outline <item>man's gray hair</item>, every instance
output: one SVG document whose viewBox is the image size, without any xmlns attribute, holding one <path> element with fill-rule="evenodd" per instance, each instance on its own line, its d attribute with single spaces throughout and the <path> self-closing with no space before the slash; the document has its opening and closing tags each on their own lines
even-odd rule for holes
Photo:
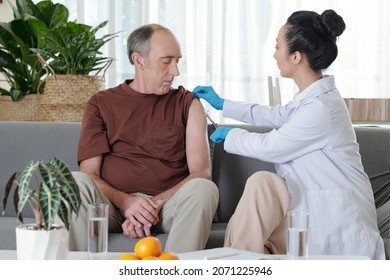
<svg viewBox="0 0 390 280">
<path fill-rule="evenodd" d="M 132 54 L 136 52 L 141 54 L 146 57 L 148 56 L 150 49 L 150 39 L 156 30 L 165 30 L 171 32 L 168 28 L 157 24 L 149 24 L 140 27 L 133 31 L 129 36 L 127 42 L 127 52 L 130 63 L 134 66 L 134 62 L 132 59 Z"/>
</svg>

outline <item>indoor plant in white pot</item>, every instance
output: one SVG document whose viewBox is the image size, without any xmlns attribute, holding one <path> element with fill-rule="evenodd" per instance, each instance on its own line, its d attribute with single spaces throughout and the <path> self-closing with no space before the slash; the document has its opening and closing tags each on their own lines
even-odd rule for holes
<svg viewBox="0 0 390 280">
<path fill-rule="evenodd" d="M 53 158 L 47 163 L 41 160 L 35 161 L 31 161 L 26 167 L 21 174 L 16 172 L 12 175 L 7 184 L 5 189 L 3 201 L 3 209 L 5 209 L 10 192 L 13 186 L 17 186 L 14 193 L 14 204 L 18 219 L 23 223 L 22 210 L 27 205 L 31 205 L 35 218 L 35 224 L 23 224 L 16 228 L 16 233 L 17 251 L 18 259 L 66 259 L 68 248 L 68 239 L 69 219 L 72 214 L 78 214 L 80 207 L 80 198 L 79 189 L 68 166 L 61 160 L 57 158 Z M 64 225 L 54 222 L 59 221 L 58 217 Z M 30 181 L 34 179 L 35 185 Z"/>
</svg>

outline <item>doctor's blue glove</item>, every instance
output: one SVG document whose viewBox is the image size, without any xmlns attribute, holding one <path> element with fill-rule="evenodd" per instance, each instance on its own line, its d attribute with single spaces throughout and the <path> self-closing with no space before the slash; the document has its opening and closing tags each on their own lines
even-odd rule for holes
<svg viewBox="0 0 390 280">
<path fill-rule="evenodd" d="M 220 143 L 224 141 L 227 135 L 232 128 L 224 127 L 219 127 L 211 134 L 210 138 L 213 142 L 218 143 Z"/>
<path fill-rule="evenodd" d="M 222 110 L 223 109 L 224 99 L 218 96 L 218 95 L 213 89 L 211 86 L 197 86 L 192 92 L 194 93 L 197 98 L 202 98 L 206 100 L 211 106 L 218 110 Z"/>
</svg>

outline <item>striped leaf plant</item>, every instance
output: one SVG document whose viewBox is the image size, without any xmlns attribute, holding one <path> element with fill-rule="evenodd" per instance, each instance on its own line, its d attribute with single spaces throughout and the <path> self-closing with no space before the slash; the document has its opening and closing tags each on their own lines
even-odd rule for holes
<svg viewBox="0 0 390 280">
<path fill-rule="evenodd" d="M 69 229 L 69 220 L 72 213 L 78 215 L 80 207 L 81 200 L 78 186 L 75 181 L 69 168 L 65 162 L 60 159 L 54 157 L 47 163 L 41 160 L 35 161 L 31 161 L 21 173 L 15 172 L 10 178 L 5 188 L 3 199 L 3 209 L 5 210 L 7 203 L 8 197 L 13 186 L 15 186 L 14 195 L 14 206 L 19 220 L 23 223 L 22 211 L 27 204 L 32 208 L 35 218 L 35 225 L 37 229 L 52 230 L 57 215 L 62 221 L 68 231 Z"/>
</svg>

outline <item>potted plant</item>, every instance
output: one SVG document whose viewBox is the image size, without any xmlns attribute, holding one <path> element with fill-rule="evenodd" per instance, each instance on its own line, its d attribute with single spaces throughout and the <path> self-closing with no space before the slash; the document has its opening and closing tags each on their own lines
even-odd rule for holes
<svg viewBox="0 0 390 280">
<path fill-rule="evenodd" d="M 38 59 L 32 48 L 40 48 L 44 46 L 45 42 L 39 37 L 40 32 L 47 31 L 67 23 L 69 13 L 66 7 L 61 4 L 54 4 L 50 1 L 43 1 L 35 4 L 30 0 L 16 0 L 16 7 L 11 4 L 15 18 L 9 22 L 0 22 L 0 72 L 4 77 L 10 88 L 8 89 L 0 87 L 0 94 L 10 96 L 13 101 L 16 101 L 25 95 L 34 94 L 43 92 L 43 85 L 42 78 L 46 73 Z"/>
<path fill-rule="evenodd" d="M 78 187 L 67 164 L 59 159 L 54 157 L 47 163 L 41 160 L 35 161 L 31 161 L 26 167 L 21 174 L 15 172 L 10 178 L 5 188 L 3 203 L 3 209 L 5 209 L 10 192 L 13 186 L 17 186 L 14 193 L 14 204 L 18 219 L 23 223 L 22 211 L 27 204 L 32 208 L 35 219 L 35 224 L 23 224 L 16 228 L 17 250 L 18 259 L 66 259 L 68 247 L 68 237 L 69 221 L 72 214 L 78 215 L 80 207 L 81 201 Z M 63 225 L 55 223 L 59 218 L 62 221 Z M 35 185 L 30 181 L 35 180 Z"/>
<path fill-rule="evenodd" d="M 97 32 L 108 24 L 106 20 L 94 28 L 87 25 L 68 20 L 69 12 L 63 4 L 55 4 L 50 0 L 41 1 L 35 4 L 30 0 L 16 0 L 16 7 L 12 6 L 15 19 L 8 23 L 0 22 L 0 72 L 5 78 L 11 89 L 0 88 L 0 94 L 10 96 L 12 101 L 17 101 L 23 96 L 29 96 L 36 93 L 43 93 L 37 102 L 37 111 L 34 115 L 37 119 L 21 119 L 16 116 L 11 120 L 69 121 L 80 121 L 85 104 L 90 95 L 104 88 L 104 77 L 97 75 L 108 68 L 113 58 L 102 56 L 100 51 L 101 47 L 116 36 L 116 34 L 106 34 L 100 38 L 96 36 Z M 0 110 L 0 120 L 9 120 L 10 116 L 1 105 Z"/>
<path fill-rule="evenodd" d="M 40 33 L 40 39 L 46 42 L 42 48 L 32 49 L 36 52 L 43 58 L 43 63 L 52 75 L 47 77 L 44 92 L 45 93 L 41 98 L 39 111 L 43 121 L 81 121 L 85 105 L 92 94 L 104 89 L 104 73 L 112 62 L 112 58 L 102 56 L 102 54 L 99 50 L 109 41 L 116 37 L 116 33 L 104 35 L 100 38 L 96 36 L 97 32 L 106 26 L 109 21 L 104 21 L 94 28 L 84 24 L 73 22 L 69 22 L 64 25 L 48 30 L 42 30 Z"/>
<path fill-rule="evenodd" d="M 101 56 L 100 48 L 116 36 L 116 33 L 103 35 L 100 39 L 96 37 L 96 33 L 107 25 L 108 21 L 104 21 L 94 28 L 84 24 L 73 22 L 69 22 L 64 25 L 48 30 L 42 30 L 40 33 L 40 39 L 46 42 L 42 48 L 33 49 L 33 51 L 40 53 L 45 58 L 46 62 L 56 74 L 73 75 L 88 75 L 91 73 L 99 74 L 102 70 L 106 70 L 113 58 Z"/>
<path fill-rule="evenodd" d="M 46 71 L 42 66 L 32 48 L 40 48 L 46 43 L 38 36 L 42 30 L 49 31 L 53 28 L 65 24 L 68 20 L 68 10 L 63 4 L 54 4 L 50 1 L 45 1 L 35 4 L 30 0 L 16 0 L 16 7 L 11 4 L 13 11 L 14 19 L 9 22 L 0 22 L 0 74 L 7 83 L 6 87 L 0 87 L 0 100 L 2 105 L 0 107 L 0 120 L 35 121 L 39 120 L 38 107 L 38 94 L 44 92 L 44 78 Z"/>
<path fill-rule="evenodd" d="M 104 74 L 111 63 L 112 58 L 101 56 L 100 48 L 110 40 L 117 36 L 114 34 L 108 34 L 98 38 L 95 34 L 109 22 L 105 21 L 94 28 L 88 25 L 72 22 L 68 22 L 66 25 L 60 26 L 49 31 L 43 31 L 40 33 L 41 39 L 46 42 L 45 46 L 39 49 L 32 49 L 36 52 L 43 58 L 43 63 L 52 75 L 47 77 L 44 92 L 45 94 L 41 97 L 39 111 L 43 121 L 81 121 L 85 105 L 90 97 L 97 92 L 104 89 Z M 103 71 L 102 75 L 98 75 Z"/>
</svg>

